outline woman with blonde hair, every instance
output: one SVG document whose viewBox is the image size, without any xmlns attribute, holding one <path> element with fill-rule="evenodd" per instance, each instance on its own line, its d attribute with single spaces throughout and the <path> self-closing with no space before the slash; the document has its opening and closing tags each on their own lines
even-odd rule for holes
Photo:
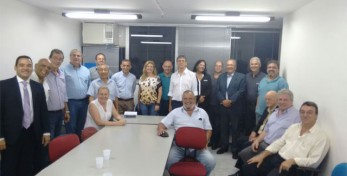
<svg viewBox="0 0 347 176">
<path fill-rule="evenodd" d="M 94 127 L 98 130 L 105 126 L 122 126 L 126 124 L 126 121 L 119 114 L 115 108 L 112 101 L 109 97 L 109 91 L 108 87 L 104 86 L 101 86 L 98 90 L 97 99 L 94 100 L 90 102 L 88 109 L 86 122 L 84 128 L 90 127 Z"/>
<path fill-rule="evenodd" d="M 162 90 L 160 77 L 157 74 L 157 73 L 154 61 L 150 60 L 148 60 L 144 65 L 143 69 L 143 73 L 140 78 L 139 83 L 139 88 L 138 101 L 139 99 L 138 108 L 140 108 L 141 115 L 157 115 L 157 112 L 159 109 L 160 102 L 162 94 Z"/>
</svg>

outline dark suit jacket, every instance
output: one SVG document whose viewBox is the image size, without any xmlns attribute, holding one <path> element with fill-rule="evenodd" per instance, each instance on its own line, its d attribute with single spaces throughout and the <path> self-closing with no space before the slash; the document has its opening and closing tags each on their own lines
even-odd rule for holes
<svg viewBox="0 0 347 176">
<path fill-rule="evenodd" d="M 19 138 L 20 133 L 22 129 L 23 110 L 22 106 L 22 100 L 20 92 L 20 88 L 16 77 L 14 77 L 6 80 L 0 81 L 0 138 L 5 138 L 6 144 L 8 145 L 15 144 Z M 42 141 L 41 140 L 43 133 L 49 133 L 49 126 L 47 114 L 47 108 L 44 90 L 42 85 L 30 79 L 30 85 L 32 93 L 33 113 L 33 122 L 35 135 L 38 141 Z"/>
<path fill-rule="evenodd" d="M 228 99 L 232 101 L 232 105 L 231 108 L 234 113 L 241 113 L 241 109 L 240 109 L 242 105 L 241 100 L 244 96 L 245 88 L 246 88 L 245 79 L 245 75 L 241 73 L 235 72 L 232 78 L 228 87 L 227 86 L 227 73 L 224 73 L 220 75 L 217 81 L 217 92 L 218 92 L 216 96 L 219 103 L 226 99 L 226 92 L 228 92 Z"/>
</svg>

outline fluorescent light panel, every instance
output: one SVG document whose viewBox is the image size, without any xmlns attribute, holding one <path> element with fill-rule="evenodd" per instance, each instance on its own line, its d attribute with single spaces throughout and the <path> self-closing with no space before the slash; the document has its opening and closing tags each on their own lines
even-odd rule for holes
<svg viewBox="0 0 347 176">
<path fill-rule="evenodd" d="M 109 12 L 111 13 L 96 13 L 89 11 L 81 11 L 77 12 L 69 12 L 63 13 L 63 16 L 65 16 L 69 18 L 78 19 L 92 19 L 109 20 L 132 20 L 141 19 L 141 15 L 135 14 L 120 14 Z"/>
<path fill-rule="evenodd" d="M 241 37 L 236 36 L 232 36 L 231 39 L 241 39 Z"/>
<path fill-rule="evenodd" d="M 162 38 L 163 36 L 164 35 L 159 35 L 145 34 L 131 34 L 131 37 L 149 37 L 158 38 Z"/>
<path fill-rule="evenodd" d="M 211 16 L 195 15 L 197 16 L 192 16 L 192 18 L 198 21 L 209 21 L 232 22 L 268 22 L 272 19 L 270 17 L 264 16 L 217 16 L 215 15 Z"/>
<path fill-rule="evenodd" d="M 139 43 L 144 44 L 159 44 L 166 45 L 164 44 L 168 45 L 173 43 L 171 42 L 161 42 L 147 41 L 142 41 Z"/>
</svg>

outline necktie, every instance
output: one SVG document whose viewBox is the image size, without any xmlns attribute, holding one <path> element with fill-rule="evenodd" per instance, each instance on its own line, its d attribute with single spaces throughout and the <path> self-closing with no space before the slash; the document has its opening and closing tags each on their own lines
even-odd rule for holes
<svg viewBox="0 0 347 176">
<path fill-rule="evenodd" d="M 23 83 L 24 91 L 24 102 L 23 106 L 24 114 L 22 123 L 23 127 L 27 129 L 27 127 L 28 129 L 31 123 L 31 117 L 30 106 L 30 102 L 29 93 L 27 87 L 27 82 L 25 81 L 21 82 Z"/>
</svg>

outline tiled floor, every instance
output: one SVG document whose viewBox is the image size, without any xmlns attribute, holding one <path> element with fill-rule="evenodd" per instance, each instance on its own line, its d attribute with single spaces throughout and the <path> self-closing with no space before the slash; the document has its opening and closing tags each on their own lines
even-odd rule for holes
<svg viewBox="0 0 347 176">
<path fill-rule="evenodd" d="M 236 160 L 232 159 L 232 155 L 230 152 L 219 155 L 216 154 L 216 150 L 210 150 L 210 147 L 209 149 L 212 153 L 214 156 L 216 160 L 216 166 L 212 172 L 210 176 L 227 176 L 231 174 L 236 172 L 238 169 L 237 170 L 234 166 L 236 162 Z M 169 176 L 168 172 L 163 175 L 165 176 Z"/>
</svg>

